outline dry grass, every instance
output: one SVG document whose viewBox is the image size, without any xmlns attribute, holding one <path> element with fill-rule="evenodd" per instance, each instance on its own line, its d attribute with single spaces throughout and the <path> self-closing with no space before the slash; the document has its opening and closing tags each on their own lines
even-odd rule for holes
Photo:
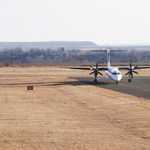
<svg viewBox="0 0 150 150">
<path fill-rule="evenodd" d="M 88 76 L 88 71 L 83 71 L 63 69 L 52 67 L 22 67 L 13 68 L 7 67 L 9 68 L 0 68 L 0 150 L 5 150 L 20 149 L 29 150 L 36 149 L 34 150 L 63 149 L 65 150 L 70 149 L 112 149 L 124 149 L 150 149 L 150 101 L 145 99 L 139 99 L 133 96 L 105 89 L 99 88 L 81 83 L 67 77 L 72 76 Z M 27 85 L 34 85 L 34 91 L 27 91 Z M 149 76 L 150 71 L 148 70 L 143 73 Z"/>
</svg>

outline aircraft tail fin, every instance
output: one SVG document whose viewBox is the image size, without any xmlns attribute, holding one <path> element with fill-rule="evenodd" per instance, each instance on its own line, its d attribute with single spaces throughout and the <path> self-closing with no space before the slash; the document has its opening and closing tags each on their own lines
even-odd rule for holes
<svg viewBox="0 0 150 150">
<path fill-rule="evenodd" d="M 110 51 L 111 50 L 107 49 L 107 67 L 110 67 Z"/>
</svg>

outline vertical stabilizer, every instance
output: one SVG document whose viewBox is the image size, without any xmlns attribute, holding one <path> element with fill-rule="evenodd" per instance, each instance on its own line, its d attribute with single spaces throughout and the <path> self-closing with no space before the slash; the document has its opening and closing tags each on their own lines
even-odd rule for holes
<svg viewBox="0 0 150 150">
<path fill-rule="evenodd" d="M 107 49 L 107 67 L 110 67 L 110 51 L 111 50 Z"/>
</svg>

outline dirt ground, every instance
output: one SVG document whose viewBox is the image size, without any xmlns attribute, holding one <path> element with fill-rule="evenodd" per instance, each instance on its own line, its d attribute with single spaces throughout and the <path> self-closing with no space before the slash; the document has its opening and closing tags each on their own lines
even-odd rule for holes
<svg viewBox="0 0 150 150">
<path fill-rule="evenodd" d="M 122 150 L 145 150 L 150 149 L 150 100 L 144 99 L 139 99 L 133 96 L 81 83 L 68 77 L 79 76 L 89 76 L 89 71 L 84 71 L 64 69 L 55 67 L 12 67 L 7 68 L 0 68 L 0 150 L 73 150 L 71 149 L 80 150 Z M 150 70 L 146 70 L 144 71 L 140 71 L 140 75 L 150 75 Z M 27 90 L 27 86 L 32 86 L 35 88 L 32 90 Z"/>
</svg>

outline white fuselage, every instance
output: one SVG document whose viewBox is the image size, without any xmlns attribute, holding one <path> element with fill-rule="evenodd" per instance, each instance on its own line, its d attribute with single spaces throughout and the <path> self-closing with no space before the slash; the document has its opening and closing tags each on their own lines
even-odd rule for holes
<svg viewBox="0 0 150 150">
<path fill-rule="evenodd" d="M 122 75 L 120 71 L 117 69 L 119 68 L 111 67 L 112 66 L 108 67 L 108 71 L 105 71 L 106 77 L 108 77 L 115 81 L 120 81 L 122 79 Z"/>
</svg>

